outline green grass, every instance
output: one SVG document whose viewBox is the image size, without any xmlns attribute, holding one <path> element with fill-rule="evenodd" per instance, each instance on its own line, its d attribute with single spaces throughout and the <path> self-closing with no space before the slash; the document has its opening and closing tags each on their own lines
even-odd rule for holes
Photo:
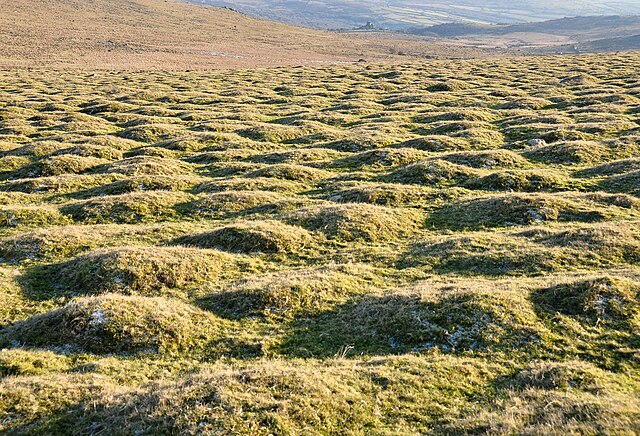
<svg viewBox="0 0 640 436">
<path fill-rule="evenodd" d="M 632 434 L 640 432 L 640 167 L 639 54 L 418 62 L 404 65 L 361 64 L 257 70 L 169 72 L 0 71 L 0 433 L 17 434 L 559 434 Z"/>
</svg>

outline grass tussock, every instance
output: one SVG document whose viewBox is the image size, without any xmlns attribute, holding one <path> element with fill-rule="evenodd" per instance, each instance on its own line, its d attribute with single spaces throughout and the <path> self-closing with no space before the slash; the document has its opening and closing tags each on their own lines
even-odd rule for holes
<svg viewBox="0 0 640 436">
<path fill-rule="evenodd" d="M 223 333 L 226 326 L 211 315 L 179 301 L 158 297 L 151 298 L 108 294 L 102 296 L 75 299 L 63 307 L 29 319 L 11 326 L 0 334 L 0 343 L 7 345 L 14 341 L 34 347 L 65 347 L 74 350 L 96 353 L 108 353 L 131 354 L 139 353 L 170 354 L 193 352 L 195 348 L 202 348 L 207 340 Z"/>
<path fill-rule="evenodd" d="M 25 278 L 25 285 L 33 295 L 88 295 L 112 292 L 135 295 L 160 295 L 178 289 L 193 287 L 229 274 L 238 269 L 240 264 L 239 260 L 229 254 L 213 250 L 203 250 L 181 247 L 155 247 L 132 246 L 97 250 L 83 254 L 66 262 L 35 267 Z"/>
<path fill-rule="evenodd" d="M 342 204 L 327 206 L 316 206 L 297 210 L 284 215 L 283 220 L 292 224 L 298 225 L 313 231 L 322 231 L 328 238 L 348 241 L 361 241 L 376 242 L 387 241 L 408 236 L 420 228 L 422 215 L 418 211 L 397 209 L 364 204 Z"/>
<path fill-rule="evenodd" d="M 505 194 L 462 200 L 443 207 L 433 212 L 428 219 L 429 225 L 457 229 L 473 229 L 536 224 L 555 221 L 572 222 L 599 222 L 636 215 L 638 211 L 638 205 L 634 201 L 615 204 L 620 197 L 606 195 L 590 196 L 586 194 L 561 195 L 557 194 Z"/>
<path fill-rule="evenodd" d="M 72 216 L 74 220 L 86 223 L 126 223 L 149 222 L 176 218 L 179 214 L 175 206 L 192 200 L 192 196 L 183 192 L 161 191 L 143 191 L 117 195 L 102 196 L 80 201 L 63 206 L 61 210 L 66 214 Z"/>
<path fill-rule="evenodd" d="M 173 241 L 177 244 L 205 248 L 213 248 L 231 252 L 246 253 L 283 253 L 289 255 L 295 255 L 314 243 L 314 236 L 307 231 L 297 226 L 291 226 L 278 221 L 266 221 L 247 221 L 229 225 L 201 234 L 184 236 Z"/>
<path fill-rule="evenodd" d="M 56 208 L 45 206 L 0 206 L 0 228 L 25 227 L 37 227 L 69 224 L 71 220 Z"/>
<path fill-rule="evenodd" d="M 232 290 L 214 294 L 201 300 L 201 305 L 222 315 L 233 318 L 243 318 L 257 316 L 275 320 L 284 319 L 292 319 L 296 316 L 317 314 L 345 303 L 354 296 L 363 295 L 378 279 L 374 271 L 363 265 L 331 265 L 323 268 L 287 270 L 248 278 L 236 284 Z"/>
<path fill-rule="evenodd" d="M 390 173 L 385 179 L 391 182 L 410 184 L 414 184 L 437 187 L 450 187 L 463 184 L 477 177 L 480 173 L 475 169 L 465 166 L 452 163 L 442 160 L 428 160 L 402 167 Z"/>
</svg>

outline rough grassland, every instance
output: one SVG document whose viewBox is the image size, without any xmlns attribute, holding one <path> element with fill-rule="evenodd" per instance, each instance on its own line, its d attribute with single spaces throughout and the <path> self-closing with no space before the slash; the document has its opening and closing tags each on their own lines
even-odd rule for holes
<svg viewBox="0 0 640 436">
<path fill-rule="evenodd" d="M 223 72 L 92 72 L 0 71 L 0 433 L 17 434 L 585 434 L 640 433 L 640 54 L 612 55 L 293 68 Z"/>
</svg>

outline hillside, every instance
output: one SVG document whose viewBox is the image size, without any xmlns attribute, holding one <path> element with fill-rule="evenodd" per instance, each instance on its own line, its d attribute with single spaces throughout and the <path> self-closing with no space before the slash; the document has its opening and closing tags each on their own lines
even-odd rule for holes
<svg viewBox="0 0 640 436">
<path fill-rule="evenodd" d="M 640 53 L 322 66 L 224 71 L 148 71 L 0 70 L 0 434 L 636 434 L 640 428 Z M 146 12 L 131 2 L 131 20 Z"/>
<path fill-rule="evenodd" d="M 256 67 L 353 62 L 363 58 L 372 61 L 394 60 L 430 56 L 465 56 L 482 54 L 475 50 L 449 48 L 438 44 L 371 36 L 346 36 L 300 28 L 253 18 L 225 9 L 206 7 L 170 0 L 97 0 L 90 2 L 78 0 L 16 0 L 0 14 L 0 66 L 100 68 L 123 69 L 165 69 Z"/>
</svg>

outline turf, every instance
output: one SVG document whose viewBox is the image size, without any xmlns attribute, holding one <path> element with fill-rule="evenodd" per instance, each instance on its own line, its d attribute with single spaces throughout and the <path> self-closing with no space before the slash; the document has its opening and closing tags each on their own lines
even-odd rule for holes
<svg viewBox="0 0 640 436">
<path fill-rule="evenodd" d="M 0 431 L 12 434 L 406 434 L 429 433 L 456 434 L 631 434 L 640 432 L 640 112 L 640 54 L 623 54 L 347 65 L 225 71 L 155 72 L 3 70 L 0 78 Z"/>
</svg>

